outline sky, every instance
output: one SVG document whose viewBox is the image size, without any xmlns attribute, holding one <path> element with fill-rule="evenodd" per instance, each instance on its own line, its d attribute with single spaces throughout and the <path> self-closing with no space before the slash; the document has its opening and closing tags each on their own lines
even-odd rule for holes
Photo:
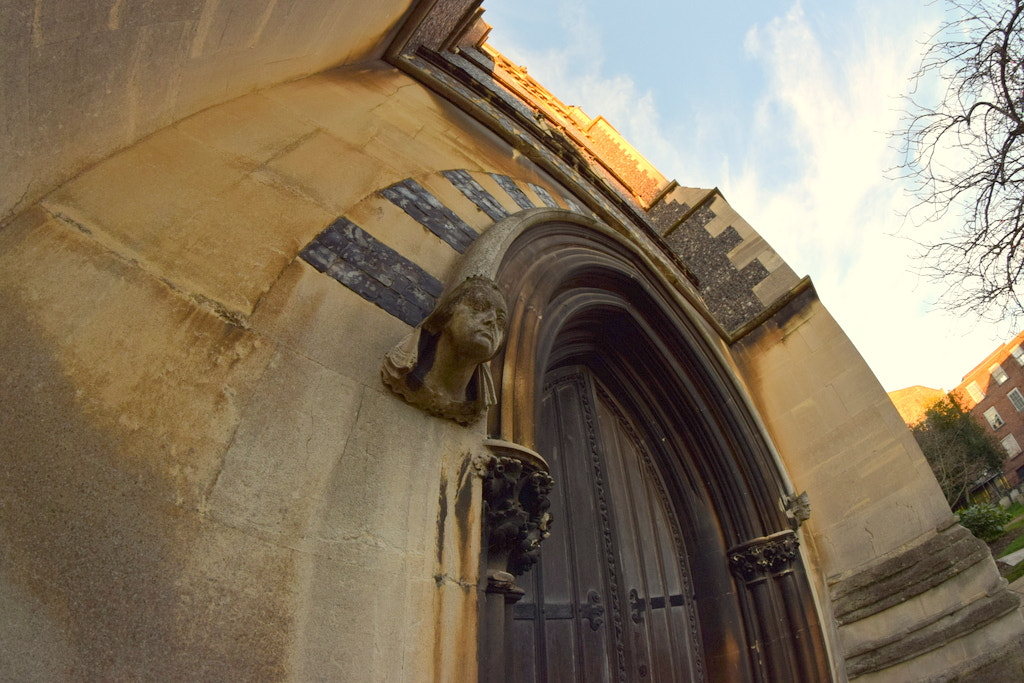
<svg viewBox="0 0 1024 683">
<path fill-rule="evenodd" d="M 854 343 L 887 391 L 918 385 L 950 390 L 990 353 L 1018 332 L 1007 323 L 989 323 L 943 311 L 937 303 L 944 287 L 920 275 L 919 243 L 937 235 L 942 226 L 913 224 L 902 217 L 911 200 L 889 170 L 899 162 L 888 133 L 898 128 L 905 94 L 926 40 L 943 19 L 943 4 L 924 0 L 733 0 L 719 4 L 684 0 L 484 0 L 485 20 L 493 26 L 488 42 L 528 72 L 563 102 L 604 117 L 666 176 L 688 187 L 719 188 L 727 200 L 801 276 L 809 274 L 823 303 Z"/>
</svg>

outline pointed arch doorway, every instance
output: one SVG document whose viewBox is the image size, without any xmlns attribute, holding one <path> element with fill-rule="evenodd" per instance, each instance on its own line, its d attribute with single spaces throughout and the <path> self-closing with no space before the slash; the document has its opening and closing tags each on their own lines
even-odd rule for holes
<svg viewBox="0 0 1024 683">
<path fill-rule="evenodd" d="M 557 485 L 551 501 L 556 524 L 535 570 L 518 580 L 526 595 L 504 611 L 504 626 L 484 625 L 491 632 L 504 632 L 501 662 L 481 656 L 483 680 L 535 681 L 830 680 L 830 671 L 814 602 L 781 501 L 791 492 L 707 325 L 673 282 L 673 264 L 597 222 L 562 210 L 529 210 L 496 224 L 475 245 L 467 266 L 498 281 L 510 304 L 508 343 L 492 364 L 500 403 L 490 414 L 489 431 L 493 436 L 538 450 L 549 462 Z"/>
</svg>

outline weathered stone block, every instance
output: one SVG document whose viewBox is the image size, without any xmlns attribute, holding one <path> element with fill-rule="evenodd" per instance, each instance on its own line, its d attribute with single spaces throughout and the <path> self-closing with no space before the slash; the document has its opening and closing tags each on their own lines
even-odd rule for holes
<svg viewBox="0 0 1024 683">
<path fill-rule="evenodd" d="M 418 222 L 446 242 L 460 253 L 464 252 L 479 234 L 469 226 L 413 179 L 409 179 L 380 190 L 380 194 L 401 208 Z"/>
<path fill-rule="evenodd" d="M 358 413 L 361 391 L 358 385 L 292 351 L 282 350 L 275 355 L 255 391 L 254 399 L 246 406 L 207 503 L 209 514 L 220 523 L 259 534 L 277 537 L 281 543 L 293 544 L 308 534 L 312 511 L 317 510 L 328 475 L 341 457 L 345 442 Z"/>
<path fill-rule="evenodd" d="M 444 176 L 470 200 L 494 221 L 500 220 L 508 216 L 509 212 L 465 170 L 451 170 L 442 172 Z"/>
</svg>

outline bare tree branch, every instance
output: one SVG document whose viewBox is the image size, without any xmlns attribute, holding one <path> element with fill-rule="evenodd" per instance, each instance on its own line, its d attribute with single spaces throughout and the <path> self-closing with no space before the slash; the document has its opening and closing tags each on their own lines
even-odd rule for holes
<svg viewBox="0 0 1024 683">
<path fill-rule="evenodd" d="M 906 181 L 916 202 L 908 214 L 915 224 L 953 219 L 959 223 L 939 239 L 922 244 L 923 272 L 946 285 L 943 303 L 947 309 L 1002 320 L 1019 320 L 1022 316 L 1021 276 L 1024 271 L 1024 111 L 1024 0 L 946 0 L 949 18 L 932 37 L 914 77 L 901 130 L 895 134 L 902 157 L 897 175 Z M 928 101 L 928 93 L 939 91 L 937 101 Z"/>
</svg>

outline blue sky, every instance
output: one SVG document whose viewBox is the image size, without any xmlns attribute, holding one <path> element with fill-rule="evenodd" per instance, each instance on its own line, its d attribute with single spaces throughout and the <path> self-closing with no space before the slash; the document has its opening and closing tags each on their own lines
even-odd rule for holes
<svg viewBox="0 0 1024 683">
<path fill-rule="evenodd" d="M 591 116 L 602 115 L 666 175 L 689 187 L 717 187 L 746 220 L 767 239 L 799 275 L 810 275 L 821 298 L 889 391 L 918 384 L 949 389 L 1017 329 L 945 313 L 934 305 L 942 288 L 915 274 L 915 240 L 926 240 L 942 226 L 913 226 L 900 218 L 909 201 L 899 182 L 885 177 L 897 160 L 886 132 L 896 129 L 909 77 L 918 63 L 922 44 L 942 19 L 943 5 L 923 0 L 806 0 L 736 0 L 720 3 L 653 1 L 634 3 L 604 0 L 484 0 L 485 20 L 493 26 L 488 42 L 528 71 L 565 103 L 578 105 Z"/>
</svg>

